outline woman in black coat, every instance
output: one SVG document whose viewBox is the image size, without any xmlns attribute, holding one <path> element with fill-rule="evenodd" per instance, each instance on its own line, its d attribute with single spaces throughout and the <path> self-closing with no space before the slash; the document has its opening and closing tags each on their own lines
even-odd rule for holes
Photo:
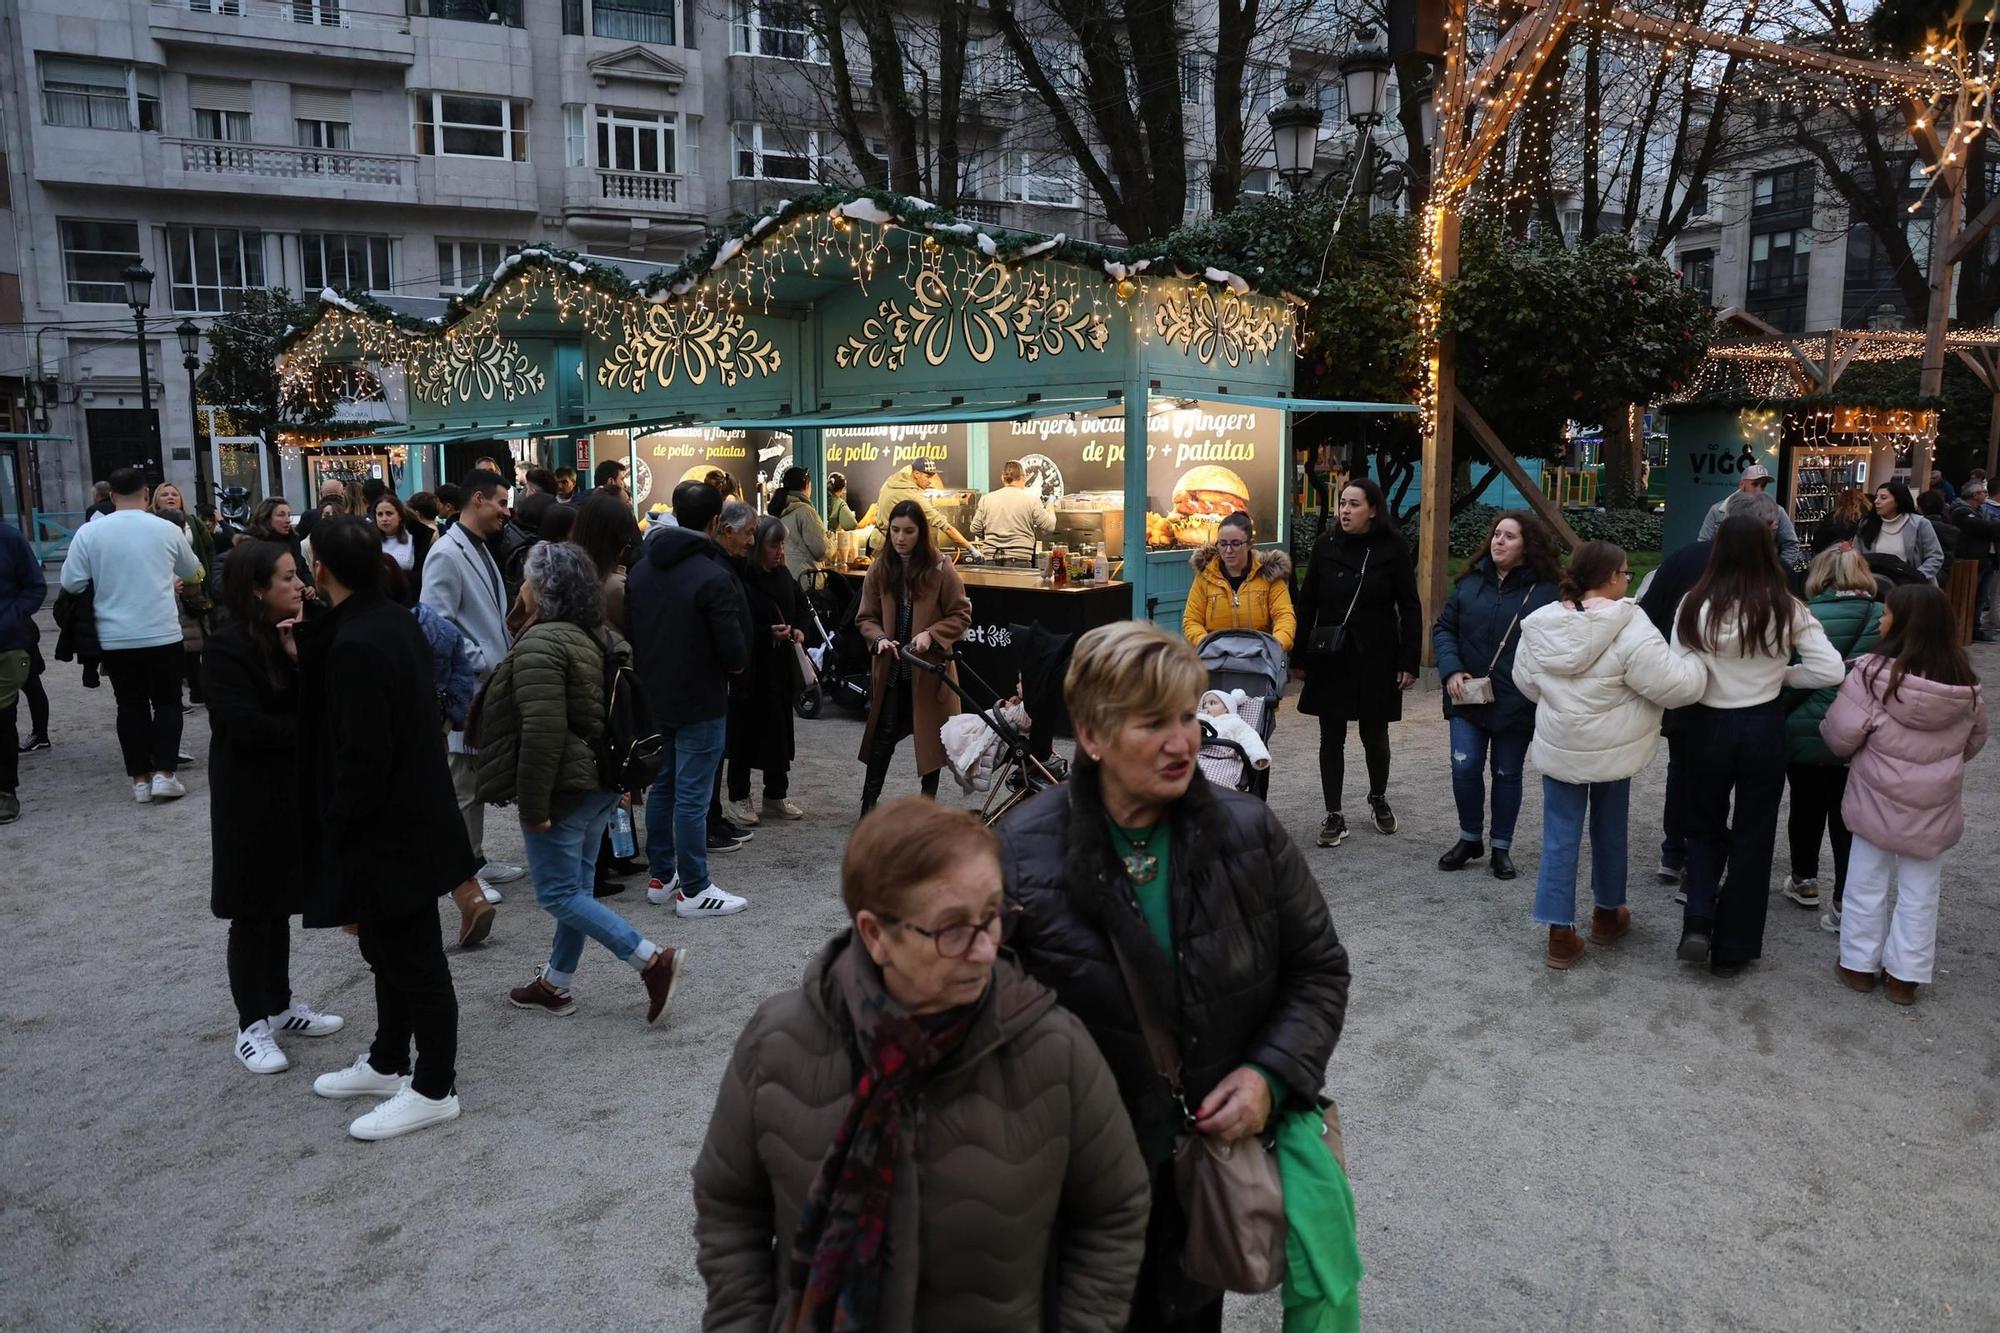
<svg viewBox="0 0 2000 1333">
<path fill-rule="evenodd" d="M 325 1036 L 341 1029 L 343 1019 L 318 1013 L 291 995 L 289 973 L 289 917 L 301 910 L 302 886 L 296 782 L 298 739 L 297 665 L 292 630 L 302 610 L 303 592 L 292 553 L 281 543 L 251 541 L 232 552 L 223 591 L 231 623 L 209 640 L 203 666 L 211 732 L 212 912 L 230 923 L 226 968 L 238 1017 L 236 1056 L 253 1073 L 278 1073 L 290 1065 L 275 1039 L 279 1033 Z"/>
<path fill-rule="evenodd" d="M 785 562 L 787 527 L 780 519 L 768 516 L 758 519 L 753 546 L 736 565 L 752 624 L 751 658 L 744 689 L 732 699 L 728 731 L 727 779 L 729 804 L 723 813 L 734 823 L 752 825 L 761 822 L 758 812 L 750 808 L 751 772 L 759 769 L 764 775 L 762 813 L 788 819 L 801 819 L 805 811 L 788 797 L 788 771 L 794 756 L 793 706 L 796 695 L 790 660 L 796 644 L 801 644 L 799 589 Z"/>
<path fill-rule="evenodd" d="M 1193 760 L 1202 742 L 1194 708 L 1208 675 L 1191 645 L 1149 622 L 1127 621 L 1090 631 L 1079 642 L 1064 684 L 1079 747 L 1070 783 L 1045 791 L 1010 814 L 1000 827 L 1008 894 L 1022 909 L 1011 941 L 1023 966 L 1087 1026 L 1113 1072 L 1152 1175 L 1152 1216 L 1128 1328 L 1138 1333 L 1208 1333 L 1221 1328 L 1222 1292 L 1191 1280 L 1180 1263 L 1186 1228 L 1171 1169 L 1176 1138 L 1190 1132 L 1230 1142 L 1275 1130 L 1278 1114 L 1313 1111 L 1344 1020 L 1350 969 L 1321 892 L 1301 854 L 1263 801 L 1202 780 Z M 1141 1002 L 1178 1046 L 1182 1095 L 1178 1102 L 1151 1058 L 1139 1018 Z"/>
<path fill-rule="evenodd" d="M 1295 601 L 1299 625 L 1294 656 L 1306 673 L 1298 711 L 1321 718 L 1319 760 L 1326 814 L 1317 838 L 1319 847 L 1336 847 L 1348 834 L 1342 810 L 1345 749 L 1349 722 L 1358 723 L 1368 774 L 1368 800 L 1376 829 L 1392 835 L 1398 824 L 1385 796 L 1390 764 L 1387 724 L 1401 719 L 1402 693 L 1414 684 L 1420 664 L 1422 616 L 1412 552 L 1391 521 L 1381 488 L 1370 478 L 1350 478 L 1339 495 L 1336 526 L 1328 527 L 1315 544 L 1303 585 Z M 1343 624 L 1345 644 L 1337 653 L 1328 651 L 1328 641 Z"/>
</svg>

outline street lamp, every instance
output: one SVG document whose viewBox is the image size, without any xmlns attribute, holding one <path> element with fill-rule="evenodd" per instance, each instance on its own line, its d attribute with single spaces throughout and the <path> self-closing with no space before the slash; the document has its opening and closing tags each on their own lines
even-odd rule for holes
<svg viewBox="0 0 2000 1333">
<path fill-rule="evenodd" d="M 1266 117 L 1272 132 L 1278 173 L 1296 195 L 1300 192 L 1313 170 L 1324 113 L 1311 101 L 1307 100 L 1307 84 L 1293 79 L 1285 85 L 1286 99 L 1272 108 Z"/>
<path fill-rule="evenodd" d="M 1379 125 L 1383 120 L 1388 79 L 1392 68 L 1392 61 L 1376 30 L 1370 25 L 1357 29 L 1348 53 L 1339 63 L 1349 120 L 1365 130 Z"/>
<path fill-rule="evenodd" d="M 1435 93 L 1435 75 L 1427 71 L 1418 77 L 1410 93 L 1417 103 L 1421 136 L 1427 149 L 1435 149 L 1438 142 L 1438 120 Z"/>
<path fill-rule="evenodd" d="M 197 477 L 196 486 L 196 507 L 198 512 L 204 496 L 210 491 L 209 463 L 210 451 L 202 446 L 199 406 L 196 400 L 201 330 L 191 319 L 184 318 L 176 328 L 176 335 L 184 355 L 183 364 L 188 376 L 191 422 L 193 430 L 191 439 L 194 451 Z"/>
<path fill-rule="evenodd" d="M 153 450 L 152 465 L 160 469 L 158 422 L 153 418 L 150 391 L 150 375 L 146 335 L 146 313 L 150 305 L 154 274 L 141 262 L 136 261 L 122 272 L 126 293 L 126 301 L 134 313 L 137 336 L 139 374 L 143 411 L 146 417 Z"/>
</svg>

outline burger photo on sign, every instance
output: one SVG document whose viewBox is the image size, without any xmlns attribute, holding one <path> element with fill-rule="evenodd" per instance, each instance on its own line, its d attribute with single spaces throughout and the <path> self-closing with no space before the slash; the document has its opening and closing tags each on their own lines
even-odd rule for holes
<svg viewBox="0 0 2000 1333">
<path fill-rule="evenodd" d="M 1169 521 L 1176 544 L 1185 547 L 1196 547 L 1212 543 L 1216 538 L 1220 519 L 1237 512 L 1247 512 L 1249 507 L 1249 488 L 1238 473 L 1218 465 L 1202 465 L 1191 469 L 1180 477 L 1172 494 L 1172 516 Z"/>
</svg>

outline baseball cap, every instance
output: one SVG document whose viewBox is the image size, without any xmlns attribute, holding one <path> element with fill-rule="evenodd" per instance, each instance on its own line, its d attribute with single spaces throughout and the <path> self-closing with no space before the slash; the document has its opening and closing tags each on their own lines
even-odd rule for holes
<svg viewBox="0 0 2000 1333">
<path fill-rule="evenodd" d="M 1742 479 L 1762 482 L 1772 480 L 1772 474 L 1767 468 L 1760 464 L 1753 464 L 1750 468 L 1744 469 L 1740 475 Z"/>
<path fill-rule="evenodd" d="M 912 473 L 921 473 L 931 475 L 937 475 L 937 468 L 935 463 L 925 458 L 918 458 L 911 463 Z"/>
</svg>

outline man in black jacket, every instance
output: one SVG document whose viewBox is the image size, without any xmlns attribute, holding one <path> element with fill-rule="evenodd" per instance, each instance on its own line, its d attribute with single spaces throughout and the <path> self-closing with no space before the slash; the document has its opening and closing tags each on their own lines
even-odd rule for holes
<svg viewBox="0 0 2000 1333">
<path fill-rule="evenodd" d="M 626 600 L 637 667 L 666 747 L 664 764 L 647 798 L 648 901 L 658 906 L 671 902 L 680 916 L 723 916 L 743 911 L 748 901 L 713 884 L 707 869 L 707 818 L 717 773 L 725 748 L 729 676 L 745 671 L 749 661 L 744 597 L 726 556 L 715 540 L 723 503 L 719 491 L 703 482 L 682 482 L 672 494 L 676 526 L 655 531 L 645 543 L 643 557 L 628 573 Z"/>
<path fill-rule="evenodd" d="M 1647 581 L 1638 605 L 1662 636 L 1671 642 L 1673 617 L 1681 601 L 1705 573 L 1713 541 L 1701 541 L 1684 546 L 1666 556 Z M 1657 875 L 1662 881 L 1680 883 L 1686 865 L 1686 823 L 1684 774 L 1690 769 L 1679 739 L 1674 709 L 1666 711 L 1661 728 L 1668 742 L 1669 760 L 1662 814 L 1663 834 Z"/>
<path fill-rule="evenodd" d="M 349 1068 L 319 1077 L 313 1090 L 326 1097 L 384 1096 L 389 1099 L 351 1123 L 350 1134 L 364 1140 L 393 1137 L 459 1116 L 455 1079 L 458 1006 L 443 945 L 437 900 L 473 875 L 476 866 L 446 768 L 429 646 L 414 617 L 381 594 L 381 545 L 373 525 L 358 516 L 334 516 L 317 525 L 314 541 L 314 573 L 321 597 L 333 610 L 299 630 L 300 754 L 314 759 L 301 764 L 303 859 L 311 870 L 303 922 L 308 928 L 357 924 L 360 951 L 374 973 L 379 1026 L 372 1047 Z M 409 1053 L 413 1036 L 418 1056 L 412 1073 Z"/>
<path fill-rule="evenodd" d="M 1988 485 L 1984 478 L 1976 477 L 1970 480 L 1950 509 L 1951 518 L 1961 534 L 1958 558 L 1978 562 L 1979 580 L 1975 603 L 1975 616 L 1982 622 L 1974 637 L 1982 642 L 1994 642 L 1996 628 L 1989 614 L 1989 594 L 1996 567 L 1996 552 L 2000 552 L 2000 521 L 1993 518 L 1987 505 Z"/>
</svg>

